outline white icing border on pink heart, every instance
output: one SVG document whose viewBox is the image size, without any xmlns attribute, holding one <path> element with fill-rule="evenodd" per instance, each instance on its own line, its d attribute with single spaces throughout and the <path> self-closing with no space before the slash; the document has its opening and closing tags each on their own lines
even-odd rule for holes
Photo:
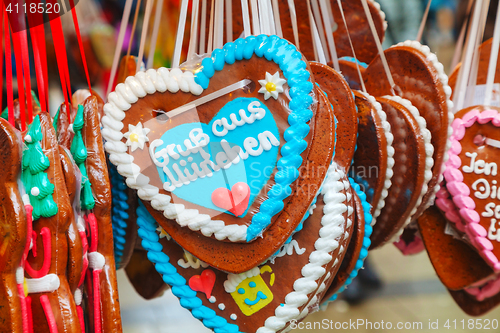
<svg viewBox="0 0 500 333">
<path fill-rule="evenodd" d="M 466 129 L 472 126 L 476 121 L 481 124 L 485 124 L 491 121 L 494 126 L 500 127 L 500 114 L 495 110 L 488 110 L 480 111 L 475 108 L 460 118 L 455 119 L 452 125 L 454 130 L 454 134 L 451 138 L 452 147 L 449 152 L 450 158 L 446 165 L 447 168 L 444 175 L 446 180 L 446 186 L 459 210 L 460 215 L 465 222 L 465 231 L 474 246 L 485 260 L 496 272 L 500 272 L 500 262 L 493 252 L 493 243 L 487 238 L 488 232 L 484 227 L 479 224 L 480 220 L 480 216 L 475 210 L 476 207 L 468 206 L 459 198 L 463 197 L 471 199 L 469 187 L 464 183 L 464 179 L 461 169 L 462 163 L 459 155 L 462 149 L 460 142 L 464 137 Z"/>
</svg>

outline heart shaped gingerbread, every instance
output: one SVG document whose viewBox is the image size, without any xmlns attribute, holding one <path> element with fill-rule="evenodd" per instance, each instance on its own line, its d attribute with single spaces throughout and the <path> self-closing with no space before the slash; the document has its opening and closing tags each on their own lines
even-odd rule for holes
<svg viewBox="0 0 500 333">
<path fill-rule="evenodd" d="M 143 244 L 148 253 L 148 258 L 155 263 L 156 268 L 166 282 L 171 285 L 173 294 L 179 298 L 182 306 L 190 310 L 194 316 L 206 326 L 216 331 L 243 332 L 275 332 L 285 330 L 292 319 L 301 319 L 306 313 L 309 305 L 318 301 L 317 295 L 325 290 L 326 286 L 323 282 L 331 276 L 330 271 L 336 270 L 346 252 L 343 248 L 350 237 L 353 224 L 347 225 L 348 215 L 354 213 L 347 206 L 349 186 L 346 175 L 333 164 L 330 168 L 322 191 L 323 197 L 317 199 L 325 202 L 324 209 L 315 208 L 309 218 L 304 221 L 303 229 L 295 234 L 290 242 L 280 250 L 273 260 L 264 262 L 241 274 L 229 274 L 213 268 L 192 255 L 173 241 L 166 238 L 159 239 L 155 230 L 157 225 L 154 219 L 142 205 L 138 210 L 139 235 L 143 238 Z"/>
<path fill-rule="evenodd" d="M 465 231 L 474 246 L 485 260 L 496 272 L 500 271 L 500 237 L 497 237 L 500 217 L 500 203 L 497 194 L 497 181 L 498 169 L 497 158 L 500 147 L 500 137 L 498 129 L 500 122 L 499 108 L 487 107 L 472 107 L 459 111 L 456 115 L 456 119 L 453 123 L 454 134 L 452 138 L 452 147 L 450 151 L 450 159 L 447 164 L 446 175 L 446 186 L 465 223 Z"/>
<path fill-rule="evenodd" d="M 184 246 L 190 240 L 173 229 L 179 226 L 196 235 L 203 235 L 204 242 L 229 243 L 251 243 L 268 228 L 285 219 L 290 226 L 273 248 L 265 249 L 268 258 L 282 244 L 297 225 L 315 196 L 319 186 L 284 215 L 283 210 L 297 195 L 298 168 L 316 165 L 324 175 L 332 153 L 332 145 L 327 144 L 325 158 L 313 158 L 311 142 L 316 138 L 315 130 L 317 103 L 313 103 L 313 86 L 312 77 L 300 53 L 288 42 L 275 36 L 262 36 L 240 39 L 213 52 L 212 57 L 203 59 L 195 72 L 161 68 L 157 71 L 140 72 L 134 77 L 129 77 L 110 94 L 103 119 L 103 136 L 107 139 L 106 148 L 110 154 L 110 161 L 118 166 L 118 172 L 127 177 L 127 185 L 138 190 L 139 198 L 151 202 L 151 206 L 161 214 L 152 213 L 159 222 L 179 244 Z M 225 207 L 221 208 L 212 201 L 212 194 L 219 188 L 230 188 L 241 181 L 250 187 L 249 205 L 239 217 Z M 201 244 L 196 240 L 189 249 L 194 255 L 207 259 L 200 252 Z M 303 185 L 322 181 L 301 176 Z M 331 142 L 332 126 L 328 124 L 325 128 Z M 318 96 L 321 106 L 328 108 L 328 104 L 321 104 L 325 97 Z M 219 256 L 220 250 L 212 251 L 211 256 Z M 218 261 L 208 259 L 209 264 Z"/>
</svg>

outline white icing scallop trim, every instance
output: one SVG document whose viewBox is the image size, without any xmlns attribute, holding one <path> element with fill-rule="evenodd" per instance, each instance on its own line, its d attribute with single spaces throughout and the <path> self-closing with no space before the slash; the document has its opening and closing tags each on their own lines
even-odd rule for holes
<svg viewBox="0 0 500 333">
<path fill-rule="evenodd" d="M 284 328 L 291 320 L 296 319 L 301 315 L 300 307 L 307 304 L 311 303 L 316 295 L 311 298 L 307 297 L 319 287 L 318 281 L 327 273 L 323 266 L 326 265 L 333 260 L 331 254 L 339 245 L 338 239 L 343 236 L 345 219 L 343 215 L 348 209 L 346 204 L 347 198 L 343 192 L 346 188 L 342 179 L 346 175 L 337 167 L 336 163 L 332 163 L 327 173 L 327 177 L 321 192 L 325 204 L 323 210 L 324 215 L 321 220 L 322 227 L 319 231 L 319 236 L 314 245 L 315 250 L 309 255 L 309 263 L 304 266 L 301 271 L 304 276 L 294 281 L 293 286 L 294 290 L 286 295 L 284 304 L 277 307 L 275 311 L 275 315 L 267 318 L 263 327 L 258 328 L 257 333 L 274 333 Z"/>
<path fill-rule="evenodd" d="M 379 14 L 383 21 L 383 27 L 384 33 L 381 43 L 384 41 L 385 37 L 385 33 L 387 29 L 388 25 L 387 21 L 386 20 L 386 15 L 381 9 L 381 7 L 379 3 L 373 0 L 368 0 L 368 3 L 372 3 L 374 7 L 378 10 Z"/>
<path fill-rule="evenodd" d="M 428 190 L 428 184 L 432 176 L 432 168 L 434 164 L 433 156 L 434 148 L 431 142 L 431 133 L 427 128 L 426 121 L 420 114 L 418 110 L 409 100 L 396 96 L 387 95 L 382 97 L 399 103 L 409 111 L 416 120 L 420 130 L 420 134 L 422 135 L 424 143 L 426 156 L 425 161 L 424 182 L 421 188 L 419 196 L 408 218 L 404 223 L 401 229 L 395 234 L 390 242 L 397 241 L 407 225 L 411 222 L 422 202 L 423 197 Z"/>
<path fill-rule="evenodd" d="M 378 202 L 372 215 L 373 219 L 371 226 L 374 226 L 376 222 L 376 218 L 380 215 L 382 209 L 385 205 L 385 200 L 388 195 L 388 190 L 392 184 L 391 180 L 393 175 L 393 167 L 395 163 L 394 158 L 394 149 L 392 145 L 393 143 L 394 137 L 391 131 L 391 127 L 387 120 L 386 113 L 382 109 L 381 104 L 372 96 L 359 90 L 359 92 L 369 100 L 374 107 L 381 120 L 382 126 L 384 130 L 386 138 L 387 144 L 387 168 L 384 183 L 384 187 L 382 190 L 379 202 Z"/>
<path fill-rule="evenodd" d="M 212 220 L 209 215 L 200 213 L 197 209 L 186 209 L 184 205 L 172 203 L 170 195 L 160 194 L 157 187 L 149 184 L 150 179 L 140 172 L 140 167 L 134 163 L 134 157 L 127 153 L 128 149 L 125 143 L 121 142 L 124 134 L 122 132 L 124 125 L 122 121 L 125 117 L 125 112 L 130 109 L 131 105 L 148 94 L 168 91 L 174 93 L 181 91 L 195 95 L 199 95 L 203 92 L 203 88 L 195 82 L 193 73 L 189 71 L 184 72 L 177 68 L 170 70 L 162 67 L 157 70 L 150 69 L 145 72 L 139 72 L 134 76 L 129 76 L 124 83 L 118 84 L 114 92 L 109 94 L 108 101 L 103 108 L 105 115 L 102 119 L 102 135 L 106 142 L 104 147 L 109 154 L 110 161 L 117 166 L 118 173 L 126 178 L 127 185 L 136 190 L 140 199 L 150 201 L 153 208 L 162 212 L 167 219 L 175 219 L 180 226 L 189 228 L 194 231 L 199 231 L 205 236 L 209 237 L 213 236 L 218 240 L 228 239 L 233 242 L 246 241 L 247 231 L 247 226 L 237 225 L 227 225 L 221 220 Z"/>
<path fill-rule="evenodd" d="M 448 77 L 444 71 L 444 67 L 438 60 L 436 55 L 432 53 L 429 47 L 416 41 L 408 40 L 400 43 L 392 47 L 403 46 L 410 47 L 417 50 L 423 54 L 436 70 L 438 73 L 438 78 L 443 86 L 446 98 L 446 103 L 448 110 L 448 118 L 449 122 L 448 127 L 448 136 L 441 168 L 441 172 L 436 185 L 432 191 L 429 202 L 427 202 L 424 210 L 433 205 L 435 200 L 436 194 L 440 190 L 440 185 L 443 179 L 443 174 L 446 168 L 446 163 L 449 158 L 448 152 L 451 146 L 450 136 L 454 133 L 451 125 L 454 119 L 453 107 L 453 103 L 451 100 L 452 89 L 448 84 Z"/>
</svg>

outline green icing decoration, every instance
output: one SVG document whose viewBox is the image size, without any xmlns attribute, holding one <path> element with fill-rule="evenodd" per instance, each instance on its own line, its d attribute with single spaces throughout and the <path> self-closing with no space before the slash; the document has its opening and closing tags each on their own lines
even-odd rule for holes
<svg viewBox="0 0 500 333">
<path fill-rule="evenodd" d="M 59 107 L 53 119 L 53 126 L 55 130 L 56 134 L 57 137 L 58 134 L 58 124 L 57 126 L 59 116 L 60 114 L 60 107 Z"/>
<path fill-rule="evenodd" d="M 84 123 L 84 108 L 82 105 L 78 105 L 78 109 L 73 125 L 73 131 L 75 134 L 72 142 L 70 151 L 73 157 L 81 172 L 82 176 L 81 203 L 82 208 L 86 210 L 90 210 L 94 208 L 95 204 L 95 200 L 92 194 L 91 183 L 90 183 L 85 165 L 85 162 L 87 158 L 87 150 L 84 143 L 81 131 L 83 127 Z"/>
<path fill-rule="evenodd" d="M 42 216 L 47 218 L 55 215 L 58 211 L 57 204 L 53 201 L 54 186 L 50 181 L 47 174 L 44 172 L 50 165 L 50 161 L 43 152 L 40 142 L 43 138 L 39 116 L 37 115 L 30 126 L 27 133 L 32 139 L 28 141 L 24 140 L 27 148 L 23 153 L 22 164 L 22 180 L 30 198 L 30 202 L 33 207 L 33 220 L 36 220 Z M 38 195 L 34 196 L 32 193 L 32 188 L 38 188 Z"/>
</svg>

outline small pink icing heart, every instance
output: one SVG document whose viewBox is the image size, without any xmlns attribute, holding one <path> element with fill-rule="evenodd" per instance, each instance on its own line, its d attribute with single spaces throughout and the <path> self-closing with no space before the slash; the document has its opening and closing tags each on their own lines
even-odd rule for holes
<svg viewBox="0 0 500 333">
<path fill-rule="evenodd" d="M 231 191 L 226 188 L 218 188 L 213 192 L 211 197 L 212 201 L 216 206 L 231 212 L 236 216 L 240 216 L 244 213 L 248 206 L 250 195 L 250 190 L 249 185 L 243 182 L 239 182 L 234 184 Z"/>
</svg>

